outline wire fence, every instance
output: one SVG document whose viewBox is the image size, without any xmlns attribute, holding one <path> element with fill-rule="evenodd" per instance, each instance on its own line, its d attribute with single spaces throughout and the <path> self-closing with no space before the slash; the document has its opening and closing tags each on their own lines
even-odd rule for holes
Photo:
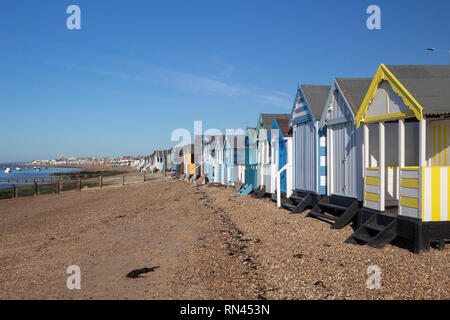
<svg viewBox="0 0 450 320">
<path fill-rule="evenodd" d="M 38 196 L 48 194 L 57 194 L 72 191 L 80 191 L 88 189 L 97 188 L 101 189 L 105 187 L 118 186 L 149 181 L 155 179 L 143 174 L 137 175 L 102 176 L 87 178 L 79 178 L 75 180 L 65 179 L 59 179 L 51 181 L 33 180 L 32 184 L 30 180 L 10 180 L 7 182 L 20 184 L 29 183 L 28 185 L 20 185 L 12 184 L 11 186 L 5 187 L 0 186 L 0 199 L 7 199 L 31 196 Z"/>
</svg>

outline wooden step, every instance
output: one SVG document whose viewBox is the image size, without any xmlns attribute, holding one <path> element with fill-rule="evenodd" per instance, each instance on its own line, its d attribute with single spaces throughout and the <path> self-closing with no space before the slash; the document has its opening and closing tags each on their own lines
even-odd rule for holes
<svg viewBox="0 0 450 320">
<path fill-rule="evenodd" d="M 304 197 L 292 195 L 290 198 L 292 200 L 296 202 L 300 202 L 303 201 Z"/>
<path fill-rule="evenodd" d="M 385 226 L 379 225 L 365 225 L 366 228 L 379 232 L 383 231 L 385 228 Z"/>
<path fill-rule="evenodd" d="M 266 192 L 266 187 L 264 186 L 261 188 L 260 188 L 254 196 L 254 198 L 258 199 L 262 199 L 265 196 Z"/>
<path fill-rule="evenodd" d="M 397 236 L 397 219 L 386 215 L 380 212 L 374 214 L 359 227 L 345 242 L 356 242 L 365 245 L 369 245 L 376 248 L 382 248 L 394 240 Z"/>
<path fill-rule="evenodd" d="M 316 212 L 312 211 L 308 214 L 313 216 L 315 216 L 313 217 L 329 220 L 334 221 L 338 220 L 338 217 L 333 216 L 326 214 L 320 213 L 322 212 Z"/>
<path fill-rule="evenodd" d="M 374 237 L 371 237 L 371 236 L 367 234 L 362 233 L 360 234 L 355 234 L 353 235 L 353 239 L 359 240 L 365 244 L 367 244 L 371 242 L 371 239 L 372 241 Z"/>
<path fill-rule="evenodd" d="M 310 214 L 310 215 L 314 217 L 318 217 L 329 220 L 335 221 L 331 228 L 336 229 L 341 229 L 348 225 L 354 218 L 358 214 L 359 208 L 359 202 L 355 199 L 343 198 L 341 202 L 337 196 L 332 196 L 332 198 L 326 196 L 316 204 Z M 344 204 L 348 204 L 348 206 L 341 205 L 335 204 L 337 202 Z"/>
<path fill-rule="evenodd" d="M 315 206 L 317 202 L 318 196 L 317 194 L 313 193 L 307 193 L 302 192 L 303 197 L 301 196 L 291 196 L 290 198 L 292 202 L 296 204 L 296 207 L 292 210 L 291 214 L 299 214 L 304 212 L 307 208 L 311 208 Z"/>
<path fill-rule="evenodd" d="M 318 202 L 318 204 L 321 208 L 325 208 L 340 211 L 345 211 L 349 208 L 347 207 L 335 204 L 324 202 Z"/>
<path fill-rule="evenodd" d="M 282 202 L 282 207 L 290 211 L 294 210 L 296 207 L 296 205 L 291 204 L 287 202 Z"/>
</svg>

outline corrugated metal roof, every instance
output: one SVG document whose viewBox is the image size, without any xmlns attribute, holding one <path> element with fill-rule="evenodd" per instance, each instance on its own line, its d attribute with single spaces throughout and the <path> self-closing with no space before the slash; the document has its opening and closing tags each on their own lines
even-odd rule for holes
<svg viewBox="0 0 450 320">
<path fill-rule="evenodd" d="M 329 93 L 331 87 L 324 85 L 300 85 L 308 102 L 308 105 L 312 112 L 315 119 L 318 120 L 320 119 L 328 97 Z"/>
<path fill-rule="evenodd" d="M 423 108 L 423 113 L 430 115 L 450 114 L 450 65 L 408 65 L 400 66 L 386 66 L 392 73 L 413 96 Z"/>
<path fill-rule="evenodd" d="M 370 86 L 372 79 L 370 78 L 335 78 L 338 84 L 346 98 L 355 115 L 358 111 L 361 106 L 364 99 Z"/>
</svg>

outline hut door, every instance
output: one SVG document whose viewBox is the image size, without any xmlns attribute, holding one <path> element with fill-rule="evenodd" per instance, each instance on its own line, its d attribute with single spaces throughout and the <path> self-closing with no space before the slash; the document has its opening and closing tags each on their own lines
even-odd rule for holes
<svg viewBox="0 0 450 320">
<path fill-rule="evenodd" d="M 450 120 L 442 120 L 438 121 L 432 121 L 431 124 L 430 133 L 431 135 L 428 141 L 432 142 L 429 144 L 430 164 L 432 166 L 450 166 Z"/>
<path fill-rule="evenodd" d="M 356 138 L 352 122 L 348 122 L 329 126 L 332 146 L 330 157 L 331 175 L 331 194 L 355 198 L 358 196 L 356 190 L 357 189 L 355 177 L 356 168 L 355 149 Z"/>
</svg>

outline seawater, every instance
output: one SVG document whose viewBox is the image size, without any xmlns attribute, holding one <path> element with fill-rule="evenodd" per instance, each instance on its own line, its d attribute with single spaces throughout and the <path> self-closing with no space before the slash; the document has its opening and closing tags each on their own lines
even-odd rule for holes
<svg viewBox="0 0 450 320">
<path fill-rule="evenodd" d="M 63 173 L 78 172 L 83 169 L 77 168 L 48 167 L 37 167 L 41 171 L 36 171 L 33 167 L 17 165 L 0 164 L 0 181 L 5 180 L 19 180 L 28 179 L 32 180 L 35 179 L 54 178 L 58 177 L 51 174 L 55 173 Z M 17 186 L 29 185 L 31 183 L 19 183 L 21 184 L 14 183 L 0 182 L 0 188 L 10 187 L 14 184 Z M 10 168 L 12 171 L 8 174 L 4 172 L 6 168 Z M 22 170 L 17 172 L 16 168 L 20 168 Z"/>
</svg>

